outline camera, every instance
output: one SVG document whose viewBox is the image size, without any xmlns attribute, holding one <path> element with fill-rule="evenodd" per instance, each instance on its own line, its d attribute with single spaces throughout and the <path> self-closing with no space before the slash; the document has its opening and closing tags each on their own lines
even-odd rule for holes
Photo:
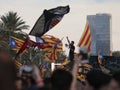
<svg viewBox="0 0 120 90">
<path fill-rule="evenodd" d="M 21 67 L 19 71 L 22 75 L 32 75 L 34 72 L 34 70 L 32 66 L 28 65 L 25 65 Z"/>
</svg>

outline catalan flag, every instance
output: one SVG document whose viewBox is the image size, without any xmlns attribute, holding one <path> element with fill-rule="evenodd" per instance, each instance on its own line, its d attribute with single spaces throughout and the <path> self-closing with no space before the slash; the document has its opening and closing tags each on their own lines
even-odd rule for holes
<svg viewBox="0 0 120 90">
<path fill-rule="evenodd" d="M 88 21 L 87 21 L 84 32 L 78 44 L 79 47 L 81 47 L 85 46 L 87 49 L 88 53 L 90 53 L 91 39 L 90 27 Z"/>
<path fill-rule="evenodd" d="M 14 62 L 17 68 L 19 68 L 23 65 L 21 63 L 16 60 Z"/>
<path fill-rule="evenodd" d="M 57 52 L 54 50 L 50 50 L 46 52 L 45 56 L 46 60 L 50 61 L 51 62 L 55 62 L 57 58 Z"/>
<path fill-rule="evenodd" d="M 29 39 L 31 38 L 27 37 L 23 44 L 20 48 L 18 52 L 15 57 L 16 59 L 19 55 L 20 54 L 25 51 L 25 50 L 30 48 L 31 47 L 38 47 L 43 48 L 43 44 L 35 42 Z"/>
<path fill-rule="evenodd" d="M 62 51 L 62 41 L 61 43 L 62 39 L 61 41 L 60 39 L 50 35 L 45 35 L 41 37 L 45 40 L 45 41 L 44 45 L 43 43 L 44 47 L 44 48 L 41 50 L 46 51 L 45 57 L 46 59 L 47 60 L 51 62 L 55 62 L 55 61 L 57 58 L 57 52 Z"/>
<path fill-rule="evenodd" d="M 10 46 L 12 50 L 19 50 L 23 44 L 24 42 L 24 41 L 15 37 L 11 36 L 10 39 Z"/>
<path fill-rule="evenodd" d="M 62 42 L 60 42 L 61 40 L 60 39 L 50 35 L 45 35 L 41 37 L 45 40 L 44 46 L 44 49 L 41 50 L 46 51 L 48 51 L 52 49 L 56 48 L 56 51 L 62 51 Z M 57 49 L 56 47 L 57 45 Z M 59 44 L 59 45 L 58 46 L 58 44 Z"/>
</svg>

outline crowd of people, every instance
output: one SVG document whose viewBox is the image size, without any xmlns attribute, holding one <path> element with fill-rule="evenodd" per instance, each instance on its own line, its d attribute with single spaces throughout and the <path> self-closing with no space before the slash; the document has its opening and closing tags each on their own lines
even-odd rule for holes
<svg viewBox="0 0 120 90">
<path fill-rule="evenodd" d="M 77 75 L 77 69 L 79 65 L 81 62 L 82 55 L 80 53 L 78 56 L 74 57 L 74 62 L 73 67 L 71 71 L 66 71 L 61 69 L 57 69 L 55 70 L 51 73 L 51 77 L 47 78 L 41 78 L 41 76 L 39 68 L 35 65 L 23 65 L 18 71 L 15 66 L 14 61 L 12 58 L 12 56 L 6 48 L 0 47 L 0 90 L 120 90 L 120 72 L 117 72 L 112 75 L 110 75 L 106 74 L 101 71 L 97 70 L 94 70 L 94 69 L 90 71 L 86 74 L 86 81 L 84 82 L 78 81 L 76 77 Z"/>
</svg>

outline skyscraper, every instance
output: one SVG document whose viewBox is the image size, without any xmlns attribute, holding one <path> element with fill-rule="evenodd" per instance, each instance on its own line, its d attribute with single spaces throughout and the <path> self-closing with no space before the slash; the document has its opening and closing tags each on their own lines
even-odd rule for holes
<svg viewBox="0 0 120 90">
<path fill-rule="evenodd" d="M 109 14 L 98 14 L 94 15 L 88 15 L 87 18 L 88 22 L 89 22 L 91 34 L 92 36 L 91 51 L 91 55 L 98 55 L 99 51 L 101 53 L 103 53 L 103 55 L 109 55 L 111 50 L 111 15 Z"/>
</svg>

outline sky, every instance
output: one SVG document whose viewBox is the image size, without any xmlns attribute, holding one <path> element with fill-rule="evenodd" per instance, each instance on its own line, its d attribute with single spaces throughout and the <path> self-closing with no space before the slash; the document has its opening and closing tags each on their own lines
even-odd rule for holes
<svg viewBox="0 0 120 90">
<path fill-rule="evenodd" d="M 27 33 L 31 30 L 37 20 L 42 13 L 44 9 L 48 9 L 53 8 L 59 6 L 70 5 L 70 13 L 64 16 L 64 17 L 61 22 L 47 33 L 48 34 L 53 35 L 59 38 L 63 38 L 64 36 L 63 44 L 67 43 L 66 37 L 67 35 L 70 39 L 71 40 L 75 41 L 75 45 L 77 45 L 80 38 L 84 30 L 85 25 L 86 21 L 86 16 L 89 15 L 94 15 L 97 13 L 106 13 L 111 14 L 112 18 L 112 51 L 120 50 L 120 30 L 119 32 L 120 26 L 120 9 L 119 11 L 120 5 L 120 0 L 0 0 L 0 15 L 2 15 L 8 12 L 9 11 L 13 11 L 19 13 L 17 14 L 23 18 L 26 22 L 26 24 L 30 25 L 30 28 L 28 32 L 27 30 Z M 65 48 L 64 46 L 64 50 L 68 50 Z"/>
</svg>

